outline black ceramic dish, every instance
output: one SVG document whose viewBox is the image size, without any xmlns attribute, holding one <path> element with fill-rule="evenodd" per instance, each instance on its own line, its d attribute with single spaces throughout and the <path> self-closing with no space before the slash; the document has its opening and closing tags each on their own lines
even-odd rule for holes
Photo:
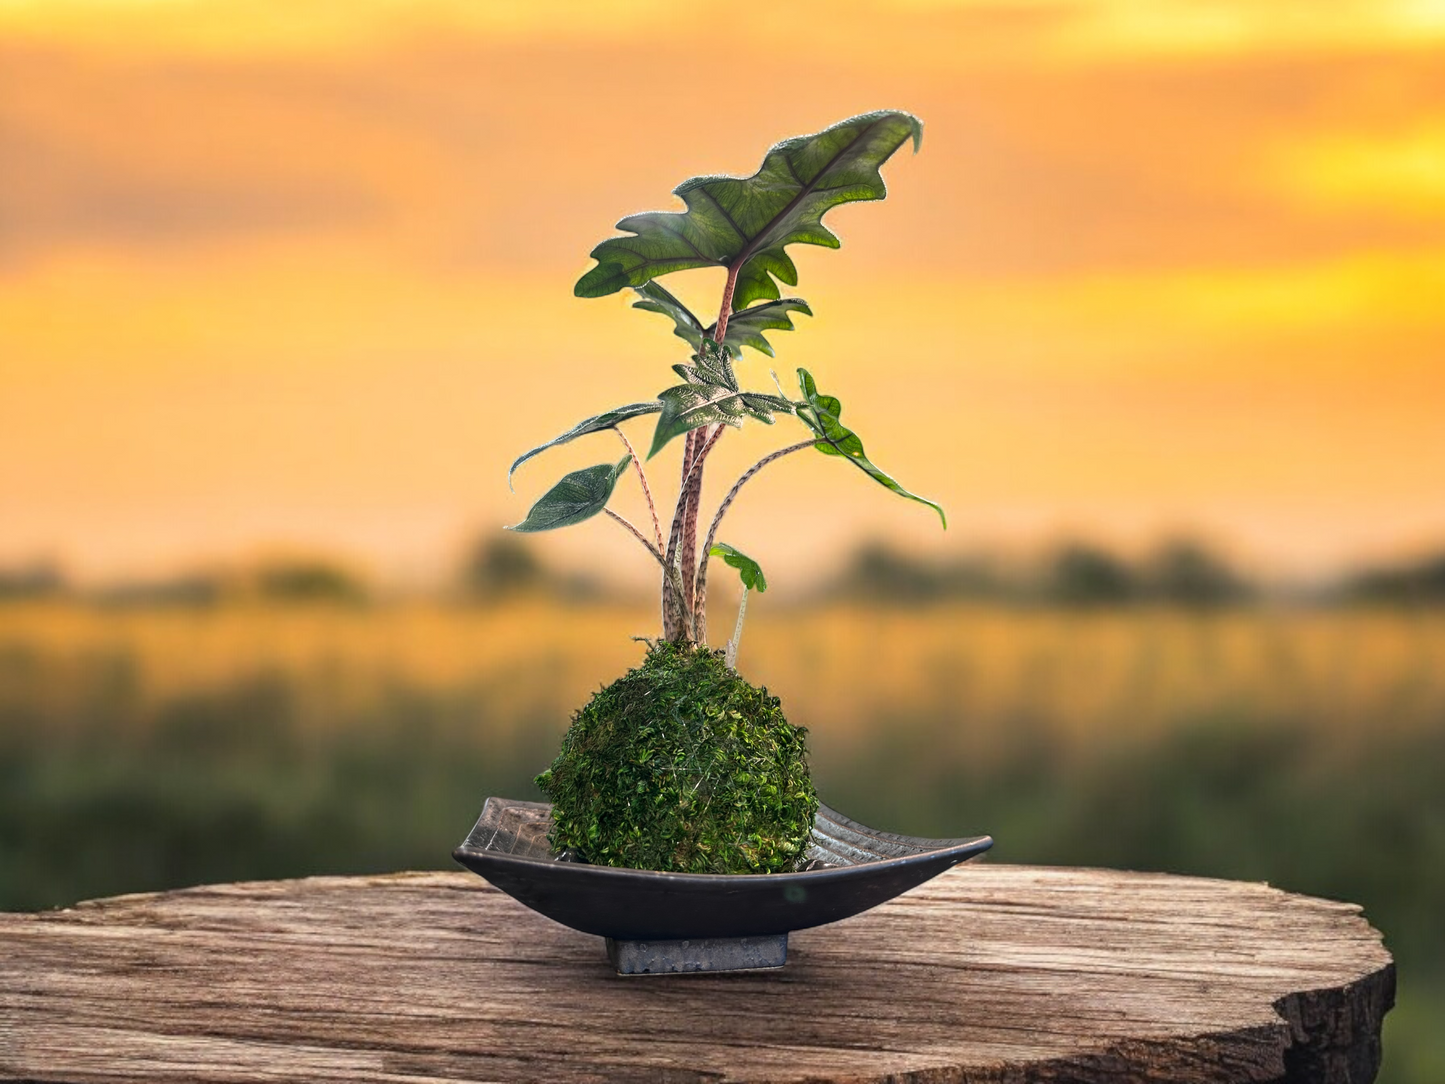
<svg viewBox="0 0 1445 1084">
<path fill-rule="evenodd" d="M 550 804 L 488 798 L 476 826 L 453 854 L 456 860 L 527 906 L 571 928 L 607 938 L 609 954 L 621 972 L 725 969 L 782 965 L 788 932 L 845 919 L 893 898 L 993 846 L 990 836 L 930 840 L 881 832 L 861 825 L 820 804 L 804 869 L 795 873 L 748 875 L 684 874 L 600 866 L 561 859 L 549 849 Z"/>
</svg>

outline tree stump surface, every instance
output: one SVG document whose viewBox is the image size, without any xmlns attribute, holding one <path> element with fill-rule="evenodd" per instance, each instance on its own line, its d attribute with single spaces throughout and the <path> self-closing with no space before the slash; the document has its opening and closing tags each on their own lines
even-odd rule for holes
<svg viewBox="0 0 1445 1084">
<path fill-rule="evenodd" d="M 1364 1084 L 1379 1066 L 1381 1018 L 1394 1001 L 1394 967 L 1379 937 L 1352 905 L 1292 895 L 1260 884 L 1099 870 L 983 865 L 962 866 L 862 916 L 792 935 L 788 965 L 777 971 L 618 978 L 605 959 L 602 940 L 550 923 L 468 873 L 429 873 L 234 884 L 100 900 L 49 913 L 0 915 L 0 1080 L 202 1082 L 682 1081 L 1070 1081 L 1289 1082 Z"/>
</svg>

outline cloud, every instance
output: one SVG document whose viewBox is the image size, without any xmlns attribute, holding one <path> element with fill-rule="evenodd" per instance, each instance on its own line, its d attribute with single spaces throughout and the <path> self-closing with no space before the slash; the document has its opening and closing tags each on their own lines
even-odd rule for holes
<svg viewBox="0 0 1445 1084">
<path fill-rule="evenodd" d="M 880 269 L 1021 276 L 1333 259 L 1358 251 L 1438 245 L 1445 239 L 1445 219 L 1396 197 L 1402 184 L 1428 195 L 1432 128 L 1384 150 L 1353 134 L 1363 130 L 1417 131 L 1445 80 L 1431 57 L 1414 54 L 1247 57 L 1192 64 L 1127 63 L 1091 68 L 958 69 L 924 78 L 828 56 L 802 57 L 780 72 L 765 49 L 735 55 L 728 84 L 682 77 L 638 106 L 595 92 L 610 72 L 634 72 L 657 60 L 646 43 L 535 47 L 464 40 L 420 43 L 338 61 L 297 57 L 128 62 L 71 52 L 0 47 L 0 162 L 0 239 L 10 265 L 73 249 L 118 249 L 143 259 L 192 247 L 346 237 L 375 255 L 444 273 L 460 268 L 553 269 L 581 273 L 587 251 L 628 211 L 672 206 L 671 187 L 693 173 L 754 169 L 768 139 L 809 130 L 884 101 L 904 105 L 926 118 L 928 135 L 922 156 L 892 163 L 890 211 L 845 207 L 835 217 L 844 240 Z M 1315 190 L 1334 176 L 1331 199 Z"/>
<path fill-rule="evenodd" d="M 89 148 L 62 145 L 44 136 L 0 121 L 0 160 L 8 164 L 6 180 L 0 182 L 0 265 L 15 267 L 58 250 L 93 246 L 153 253 L 277 234 L 333 231 L 376 219 L 379 208 L 361 192 L 315 185 L 230 177 L 221 171 L 208 176 L 159 177 L 130 167 L 128 162 L 89 152 Z"/>
</svg>

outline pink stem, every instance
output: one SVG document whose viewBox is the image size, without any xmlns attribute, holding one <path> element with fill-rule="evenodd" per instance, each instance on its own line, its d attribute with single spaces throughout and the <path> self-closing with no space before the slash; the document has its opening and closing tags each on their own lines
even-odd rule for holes
<svg viewBox="0 0 1445 1084">
<path fill-rule="evenodd" d="M 817 439 L 813 438 L 776 451 L 761 459 L 742 475 L 725 497 L 713 519 L 701 552 L 695 582 L 693 606 L 694 621 L 699 637 L 705 636 L 706 593 L 708 560 L 721 521 L 743 486 L 764 467 L 775 460 L 792 453 L 816 445 Z"/>
<path fill-rule="evenodd" d="M 663 547 L 663 542 L 660 530 L 660 526 L 653 499 L 647 479 L 641 463 L 632 445 L 621 429 L 614 429 L 631 456 L 633 465 L 639 478 L 652 520 L 657 550 L 661 551 Z"/>
<path fill-rule="evenodd" d="M 662 553 L 649 542 L 645 537 L 629 520 L 608 508 L 602 510 L 610 517 L 621 525 L 637 538 L 654 558 L 661 564 L 666 567 Z"/>
<path fill-rule="evenodd" d="M 729 266 L 718 318 L 714 331 L 714 339 L 721 347 L 725 342 L 727 326 L 730 315 L 737 277 L 742 263 L 738 263 Z"/>
</svg>

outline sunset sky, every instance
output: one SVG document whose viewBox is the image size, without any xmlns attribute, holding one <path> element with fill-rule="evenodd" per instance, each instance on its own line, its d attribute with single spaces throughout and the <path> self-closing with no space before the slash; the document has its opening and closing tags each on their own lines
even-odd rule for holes
<svg viewBox="0 0 1445 1084">
<path fill-rule="evenodd" d="M 607 433 L 529 462 L 509 494 L 504 475 L 513 457 L 599 410 L 655 395 L 687 353 L 661 317 L 571 294 L 591 250 L 627 212 L 678 207 L 670 189 L 696 173 L 752 173 L 769 143 L 873 108 L 905 108 L 925 120 L 923 149 L 888 164 L 889 201 L 831 212 L 843 249 L 792 248 L 815 317 L 773 337 L 777 360 L 750 353 L 739 373 L 762 390 L 804 365 L 837 396 L 877 462 L 948 508 L 951 526 L 812 452 L 775 465 L 745 493 L 722 535 L 785 577 L 834 560 L 864 534 L 935 549 L 1028 545 L 1080 533 L 1129 549 L 1178 530 L 1203 534 L 1274 574 L 1306 576 L 1445 538 L 1445 0 L 837 0 L 756 6 L 666 2 L 497 4 L 438 0 L 0 0 L 0 566 L 51 557 L 82 577 L 151 574 L 273 549 L 334 551 L 390 578 L 441 577 L 465 539 L 514 521 L 564 471 L 619 457 Z M 635 544 L 602 518 L 535 543 L 556 560 L 649 571 Z M 727 434 L 710 466 L 710 492 L 801 431 L 788 419 Z M 722 276 L 699 270 L 663 280 L 711 318 Z M 653 462 L 654 488 L 672 488 L 675 450 Z M 617 501 L 632 515 L 642 507 L 629 481 Z"/>
</svg>

